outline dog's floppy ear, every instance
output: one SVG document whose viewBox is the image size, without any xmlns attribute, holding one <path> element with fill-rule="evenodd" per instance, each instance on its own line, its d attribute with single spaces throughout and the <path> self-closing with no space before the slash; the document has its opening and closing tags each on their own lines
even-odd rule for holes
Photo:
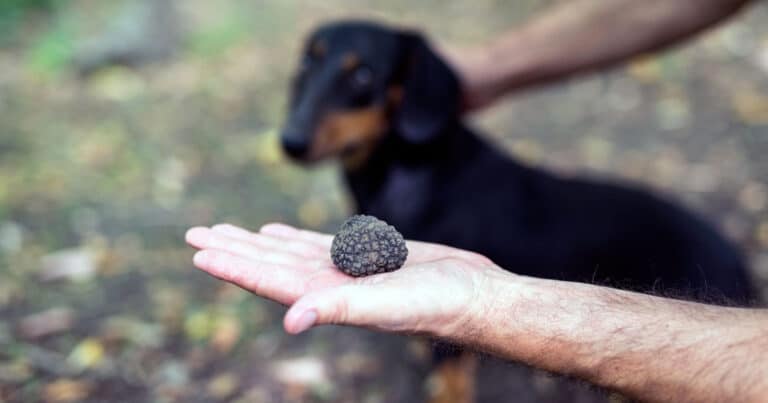
<svg viewBox="0 0 768 403">
<path fill-rule="evenodd" d="M 460 97 L 459 83 L 455 74 L 446 63 L 441 60 L 430 48 L 429 44 L 420 34 L 411 32 L 401 32 L 400 80 L 403 86 L 402 99 L 399 107 L 394 116 L 394 123 L 397 130 L 407 141 L 414 143 L 425 143 L 435 138 L 445 127 L 453 122 L 458 118 Z"/>
</svg>

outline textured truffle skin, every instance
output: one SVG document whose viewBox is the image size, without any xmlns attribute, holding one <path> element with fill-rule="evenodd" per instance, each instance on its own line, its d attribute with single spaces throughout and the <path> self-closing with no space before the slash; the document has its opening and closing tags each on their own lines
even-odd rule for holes
<svg viewBox="0 0 768 403">
<path fill-rule="evenodd" d="M 357 277 L 394 271 L 402 267 L 407 257 L 408 251 L 403 237 L 394 227 L 375 217 L 366 215 L 355 215 L 346 220 L 342 225 L 333 240 L 331 248 L 331 257 L 334 264 L 342 271 L 351 276 Z"/>
</svg>

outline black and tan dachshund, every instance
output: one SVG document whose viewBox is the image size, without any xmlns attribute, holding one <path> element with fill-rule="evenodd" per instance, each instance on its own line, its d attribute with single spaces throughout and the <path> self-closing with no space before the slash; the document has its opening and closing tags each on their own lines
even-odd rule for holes
<svg viewBox="0 0 768 403">
<path fill-rule="evenodd" d="M 684 209 L 636 188 L 571 179 L 563 179 L 545 171 L 525 166 L 488 144 L 461 122 L 458 78 L 433 52 L 420 34 L 360 21 L 345 21 L 322 26 L 308 38 L 292 91 L 290 111 L 282 137 L 283 148 L 295 161 L 310 162 L 331 157 L 340 157 L 347 182 L 357 204 L 357 212 L 377 216 L 398 228 L 406 238 L 445 244 L 481 253 L 502 267 L 519 274 L 555 279 L 592 282 L 689 298 L 748 303 L 752 295 L 747 271 L 740 253 L 709 224 Z"/>
</svg>

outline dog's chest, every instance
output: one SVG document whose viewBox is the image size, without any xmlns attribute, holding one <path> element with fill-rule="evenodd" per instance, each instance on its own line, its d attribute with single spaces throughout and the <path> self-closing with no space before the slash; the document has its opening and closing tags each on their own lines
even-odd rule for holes
<svg viewBox="0 0 768 403">
<path fill-rule="evenodd" d="M 411 168 L 406 166 L 395 166 L 388 171 L 374 197 L 369 198 L 359 197 L 358 204 L 361 212 L 374 215 L 405 231 L 416 223 L 423 223 L 425 217 L 429 212 L 433 189 L 432 182 L 433 174 L 428 170 Z"/>
</svg>

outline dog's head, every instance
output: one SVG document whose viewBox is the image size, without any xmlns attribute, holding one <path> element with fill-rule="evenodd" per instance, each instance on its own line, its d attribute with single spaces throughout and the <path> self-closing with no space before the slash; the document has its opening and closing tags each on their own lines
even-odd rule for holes
<svg viewBox="0 0 768 403">
<path fill-rule="evenodd" d="M 433 53 L 424 39 L 417 33 L 392 29 L 368 22 L 348 21 L 322 26 L 308 37 L 293 84 L 289 113 L 282 137 L 283 149 L 294 159 L 307 162 L 335 156 L 359 162 L 368 157 L 378 143 L 387 135 L 397 135 L 409 143 L 424 144 L 435 138 L 449 124 L 458 120 L 459 102 L 458 80 L 450 68 Z"/>
</svg>

